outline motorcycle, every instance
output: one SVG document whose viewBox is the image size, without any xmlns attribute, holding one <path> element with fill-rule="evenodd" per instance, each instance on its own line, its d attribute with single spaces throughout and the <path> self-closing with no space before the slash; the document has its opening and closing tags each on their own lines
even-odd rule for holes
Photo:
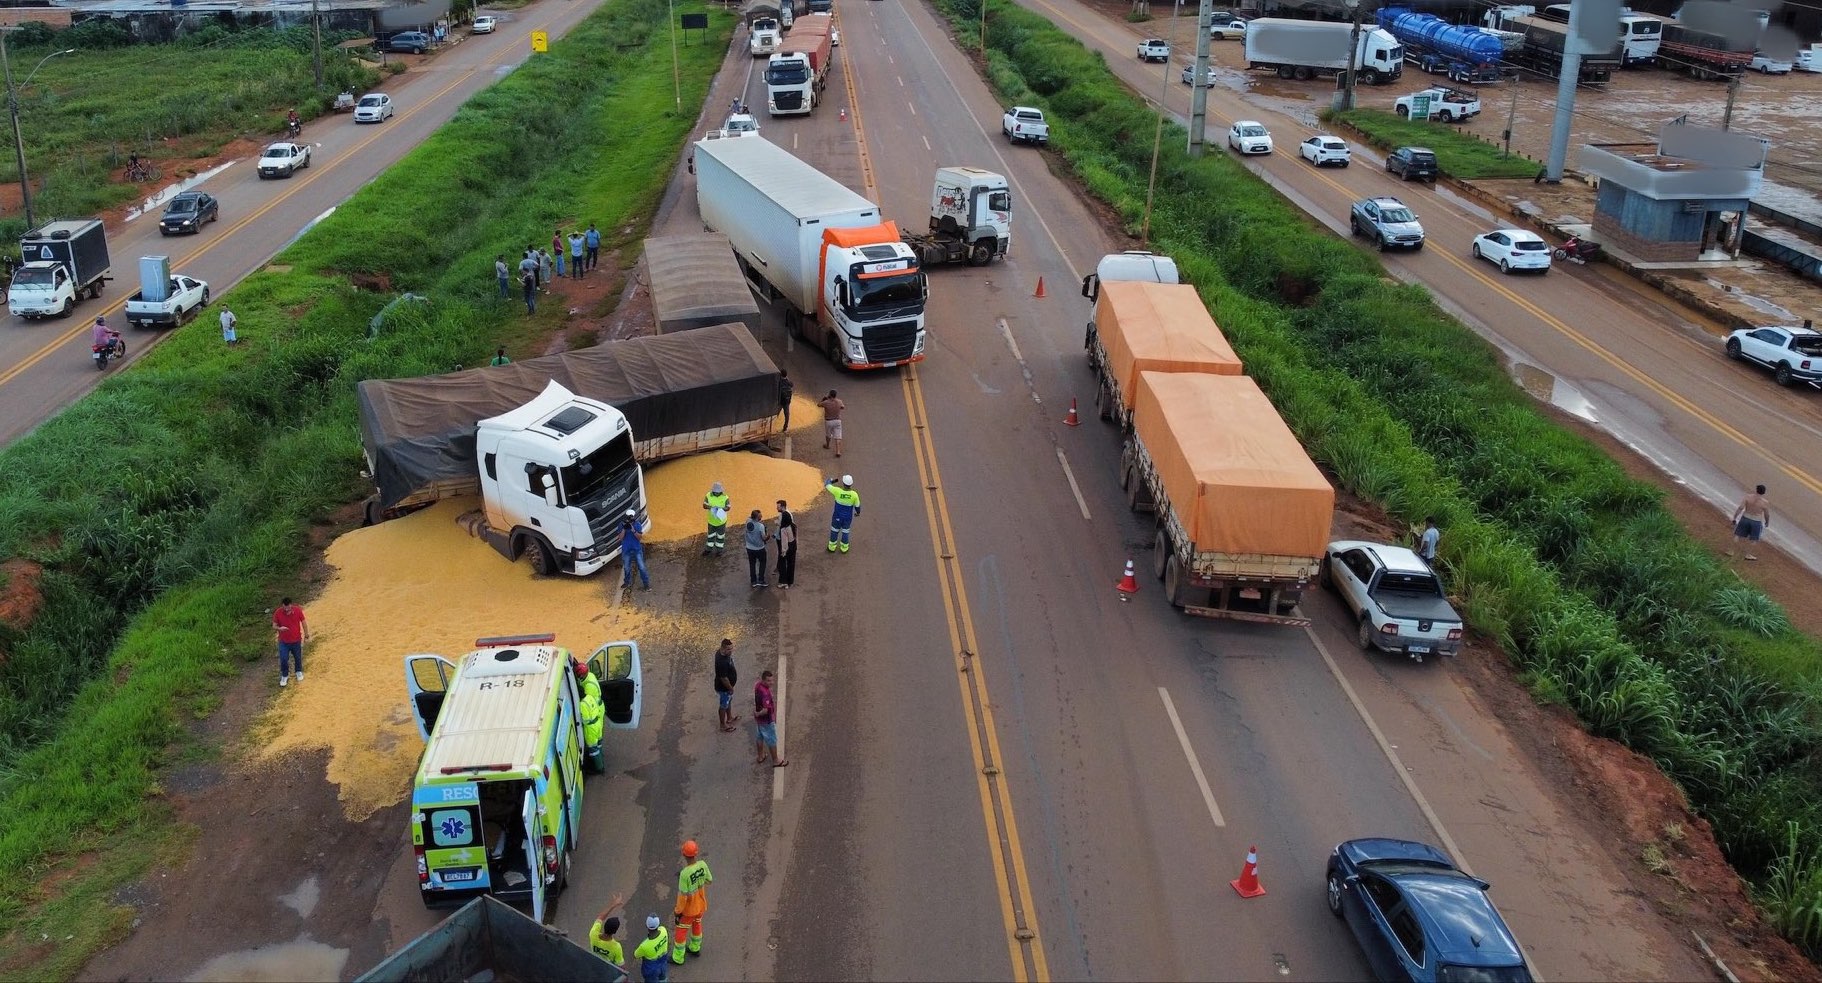
<svg viewBox="0 0 1822 983">
<path fill-rule="evenodd" d="M 293 139 L 301 135 L 301 121 L 295 120 L 287 120 L 287 135 Z"/>
<path fill-rule="evenodd" d="M 115 334 L 106 344 L 95 344 L 91 346 L 92 357 L 98 371 L 105 371 L 109 359 L 124 359 L 127 349 L 124 339 Z"/>
<path fill-rule="evenodd" d="M 1601 250 L 1599 243 L 1572 236 L 1553 252 L 1555 259 L 1571 261 L 1580 264 L 1584 264 L 1600 256 Z"/>
</svg>

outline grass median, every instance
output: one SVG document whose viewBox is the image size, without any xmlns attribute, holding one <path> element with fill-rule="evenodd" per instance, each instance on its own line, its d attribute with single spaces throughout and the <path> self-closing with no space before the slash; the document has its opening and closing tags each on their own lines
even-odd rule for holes
<svg viewBox="0 0 1822 983">
<path fill-rule="evenodd" d="M 467 103 L 453 120 L 223 299 L 239 316 L 241 345 L 225 347 L 206 320 L 180 332 L 89 396 L 0 454 L 0 555 L 29 560 L 43 604 L 29 626 L 0 626 L 0 953 L 0 976 L 66 978 L 124 928 L 106 890 L 141 871 L 171 829 L 157 798 L 158 776 L 190 723 L 214 708 L 219 681 L 271 656 L 265 612 L 311 554 L 310 526 L 363 493 L 354 386 L 360 379 L 411 375 L 482 363 L 497 343 L 523 332 L 523 306 L 498 299 L 492 259 L 549 237 L 552 227 L 598 223 L 614 246 L 637 239 L 655 208 L 723 52 L 733 18 L 712 7 L 709 38 L 677 49 L 688 116 L 676 114 L 665 0 L 612 0 L 558 43 Z M 369 323 L 403 289 L 427 299 L 391 309 L 374 330 Z M 81 863 L 81 854 L 99 849 L 101 862 Z"/>
<path fill-rule="evenodd" d="M 39 217 L 89 215 L 130 202 L 194 172 L 196 161 L 216 155 L 230 141 L 249 134 L 280 138 L 284 110 L 294 106 L 308 119 L 326 110 L 335 93 L 347 88 L 363 91 L 379 80 L 381 72 L 336 47 L 349 33 L 324 35 L 324 86 L 314 86 L 311 34 L 307 27 L 230 29 L 216 23 L 164 44 L 134 44 L 122 22 L 100 18 L 57 32 L 34 22 L 8 38 L 8 53 L 19 89 L 20 132 L 35 190 L 34 210 Z M 145 157 L 157 171 L 152 181 L 137 184 L 119 177 L 133 152 Z M 25 226 L 21 215 L 0 219 L 0 239 L 16 243 Z M 0 155 L 0 183 L 18 184 L 18 170 L 12 153 Z M 22 83 L 39 66 L 30 86 Z"/>
<path fill-rule="evenodd" d="M 1389 150 L 1405 146 L 1422 146 L 1431 149 L 1437 156 L 1439 170 L 1445 175 L 1461 180 L 1533 178 L 1542 167 L 1540 163 L 1520 155 L 1507 153 L 1467 131 L 1428 121 L 1415 121 L 1381 110 L 1355 109 L 1350 111 L 1326 113 L 1324 118 L 1346 124 L 1377 148 Z"/>
<path fill-rule="evenodd" d="M 1164 135 L 1150 222 L 1153 247 L 1175 256 L 1288 424 L 1340 485 L 1412 524 L 1431 514 L 1446 531 L 1442 561 L 1473 629 L 1503 646 L 1539 697 L 1571 707 L 1591 732 L 1623 742 L 1654 759 L 1689 795 L 1737 869 L 1758 885 L 1760 901 L 1775 925 L 1814 954 L 1822 941 L 1822 765 L 1817 759 L 1822 646 L 1792 629 L 1782 610 L 1685 533 L 1653 487 L 1631 479 L 1593 444 L 1551 422 L 1507 376 L 1494 349 L 1439 309 L 1425 290 L 1392 282 L 1375 258 L 1317 225 L 1224 153 L 1189 159 L 1181 129 Z M 988 10 L 987 74 L 1006 101 L 1049 109 L 1052 144 L 1084 184 L 1136 228 L 1144 209 L 1157 116 L 1110 73 L 1102 59 L 1037 15 L 999 1 Z M 981 0 L 938 0 L 965 45 L 978 36 Z"/>
</svg>

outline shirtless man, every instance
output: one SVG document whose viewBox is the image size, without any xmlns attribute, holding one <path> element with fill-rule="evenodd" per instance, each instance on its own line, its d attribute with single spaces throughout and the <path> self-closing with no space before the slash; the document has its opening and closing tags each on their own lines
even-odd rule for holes
<svg viewBox="0 0 1822 983">
<path fill-rule="evenodd" d="M 1749 551 L 1760 541 L 1762 534 L 1771 524 L 1771 514 L 1766 496 L 1766 485 L 1756 485 L 1754 492 L 1746 496 L 1733 515 L 1733 538 L 1736 545 L 1743 540 L 1747 542 Z M 1744 558 L 1749 561 L 1758 559 L 1753 553 L 1747 552 Z M 1728 549 L 1726 556 L 1734 556 L 1734 549 Z"/>
</svg>

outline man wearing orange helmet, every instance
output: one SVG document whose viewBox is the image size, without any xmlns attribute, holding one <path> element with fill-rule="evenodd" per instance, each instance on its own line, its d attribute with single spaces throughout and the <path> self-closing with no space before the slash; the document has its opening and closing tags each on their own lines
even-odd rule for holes
<svg viewBox="0 0 1822 983">
<path fill-rule="evenodd" d="M 671 957 L 673 964 L 683 965 L 687 955 L 700 955 L 702 947 L 702 920 L 707 908 L 706 886 L 713 880 L 707 863 L 698 856 L 699 850 L 695 841 L 689 840 L 682 843 L 682 854 L 686 863 L 679 875 Z"/>
</svg>

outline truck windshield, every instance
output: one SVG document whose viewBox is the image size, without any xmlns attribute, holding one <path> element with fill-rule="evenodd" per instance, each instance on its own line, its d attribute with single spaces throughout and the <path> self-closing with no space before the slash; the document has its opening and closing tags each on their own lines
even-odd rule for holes
<svg viewBox="0 0 1822 983">
<path fill-rule="evenodd" d="M 54 271 L 46 268 L 28 269 L 17 270 L 11 283 L 18 286 L 37 287 L 50 287 L 54 285 Z"/>
<path fill-rule="evenodd" d="M 914 270 L 890 276 L 857 277 L 852 281 L 850 310 L 857 313 L 899 308 L 912 304 L 921 304 L 923 297 L 922 275 L 919 271 Z"/>
<path fill-rule="evenodd" d="M 788 85 L 803 84 L 809 80 L 809 71 L 807 66 L 802 60 L 794 60 L 767 69 L 765 80 L 769 85 Z"/>
<path fill-rule="evenodd" d="M 584 509 L 607 498 L 619 499 L 616 493 L 630 481 L 636 480 L 637 468 L 630 431 L 626 431 L 581 459 L 561 468 L 561 484 L 566 504 Z"/>
</svg>

